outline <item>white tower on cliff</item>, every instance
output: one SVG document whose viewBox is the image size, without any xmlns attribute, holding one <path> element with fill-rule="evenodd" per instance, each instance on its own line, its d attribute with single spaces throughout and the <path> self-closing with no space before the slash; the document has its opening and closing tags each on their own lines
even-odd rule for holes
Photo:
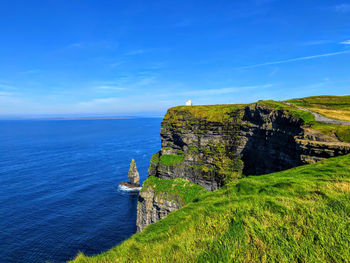
<svg viewBox="0 0 350 263">
<path fill-rule="evenodd" d="M 189 98 L 186 102 L 186 106 L 192 106 L 192 102 Z"/>
</svg>

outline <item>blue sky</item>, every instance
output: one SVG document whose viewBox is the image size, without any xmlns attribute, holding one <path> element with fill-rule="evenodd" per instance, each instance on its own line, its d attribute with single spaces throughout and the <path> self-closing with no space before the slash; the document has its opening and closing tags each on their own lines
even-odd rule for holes
<svg viewBox="0 0 350 263">
<path fill-rule="evenodd" d="M 169 107 L 183 104 L 189 98 L 196 104 L 247 103 L 262 99 L 273 99 L 280 100 L 297 97 L 324 94 L 342 95 L 350 93 L 350 1 L 323 0 L 291 1 L 276 0 L 198 1 L 169 1 L 165 0 L 143 1 L 33 0 L 6 0 L 0 2 L 0 115 L 44 115 L 162 115 Z"/>
</svg>

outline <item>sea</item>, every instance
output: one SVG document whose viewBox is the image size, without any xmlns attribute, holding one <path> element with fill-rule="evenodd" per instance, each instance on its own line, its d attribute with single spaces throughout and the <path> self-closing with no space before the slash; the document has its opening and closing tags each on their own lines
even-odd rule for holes
<svg viewBox="0 0 350 263">
<path fill-rule="evenodd" d="M 65 262 L 75 257 L 80 251 L 90 256 L 106 251 L 120 243 L 136 232 L 136 211 L 138 192 L 123 190 L 118 187 L 120 182 L 126 181 L 130 162 L 134 157 L 140 176 L 141 182 L 147 178 L 147 171 L 151 155 L 160 149 L 160 118 L 133 118 L 127 119 L 69 120 L 30 120 L 0 121 L 0 262 L 15 263 Z"/>
</svg>

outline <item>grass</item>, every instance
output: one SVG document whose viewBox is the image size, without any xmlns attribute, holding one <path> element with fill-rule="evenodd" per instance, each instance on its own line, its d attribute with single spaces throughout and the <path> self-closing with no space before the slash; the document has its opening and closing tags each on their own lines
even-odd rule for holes
<svg viewBox="0 0 350 263">
<path fill-rule="evenodd" d="M 345 116 L 343 112 L 350 115 L 350 96 L 318 96 L 316 97 L 311 97 L 299 99 L 295 99 L 287 101 L 300 107 L 309 109 L 316 112 L 322 114 L 327 117 L 332 118 L 343 120 L 349 120 Z M 300 118 L 304 121 L 304 125 L 308 126 L 313 129 L 320 131 L 324 134 L 329 135 L 335 135 L 340 141 L 345 142 L 350 142 L 350 127 L 348 126 L 335 125 L 316 122 L 314 116 L 310 113 L 296 108 L 288 105 L 282 102 L 274 101 L 259 101 L 258 104 L 267 106 L 272 108 L 275 110 L 284 110 L 290 114 L 295 118 Z M 326 109 L 333 112 L 335 115 L 323 114 Z"/>
<path fill-rule="evenodd" d="M 306 108 L 323 115 L 326 117 L 341 120 L 350 121 L 350 96 L 315 96 L 309 97 L 289 100 L 288 102 L 292 103 L 299 107 Z"/>
<path fill-rule="evenodd" d="M 162 155 L 160 158 L 160 163 L 167 166 L 170 166 L 178 164 L 184 161 L 184 157 L 181 155 L 170 154 L 168 155 Z"/>
<path fill-rule="evenodd" d="M 206 192 L 205 188 L 196 184 L 191 183 L 184 179 L 179 178 L 166 180 L 158 178 L 159 177 L 149 176 L 143 184 L 141 192 L 147 191 L 151 188 L 155 195 L 160 195 L 166 193 L 167 198 L 174 199 L 179 201 L 184 205 L 190 202 L 197 198 L 202 194 Z"/>
<path fill-rule="evenodd" d="M 179 120 L 183 120 L 189 117 L 192 119 L 199 119 L 208 121 L 213 122 L 222 122 L 230 118 L 229 113 L 239 110 L 243 110 L 246 105 L 234 104 L 226 104 L 224 105 L 212 105 L 190 106 L 179 106 L 170 108 L 164 118 L 164 122 L 170 122 L 175 123 L 179 121 Z"/>
<path fill-rule="evenodd" d="M 229 184 L 214 192 L 203 194 L 178 211 L 169 214 L 167 218 L 147 227 L 143 232 L 136 234 L 121 244 L 104 253 L 91 257 L 86 257 L 81 252 L 73 262 L 260 262 L 350 262 L 350 155 L 346 155 L 276 173 L 260 176 L 253 176 L 244 178 Z M 149 181 L 150 185 L 158 185 L 154 178 Z M 161 189 L 166 191 L 168 186 L 162 184 Z"/>
<path fill-rule="evenodd" d="M 311 128 L 318 130 L 327 135 L 335 135 L 340 141 L 350 143 L 350 126 L 344 126 L 328 124 L 320 123 L 316 123 L 312 125 Z"/>
<path fill-rule="evenodd" d="M 154 163 L 158 163 L 159 161 L 159 157 L 160 153 L 158 152 L 154 154 L 153 154 L 151 158 L 150 162 Z"/>
</svg>

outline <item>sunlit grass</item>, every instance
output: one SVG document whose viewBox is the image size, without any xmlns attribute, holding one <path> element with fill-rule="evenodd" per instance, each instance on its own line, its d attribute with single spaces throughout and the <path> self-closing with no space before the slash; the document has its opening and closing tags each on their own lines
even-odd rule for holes
<svg viewBox="0 0 350 263">
<path fill-rule="evenodd" d="M 350 108 L 343 110 L 334 110 L 319 108 L 313 108 L 311 109 L 318 113 L 329 118 L 337 119 L 339 120 L 350 121 Z"/>
<path fill-rule="evenodd" d="M 340 120 L 350 121 L 350 96 L 312 96 L 314 97 L 309 97 L 297 99 L 293 99 L 288 101 L 296 105 L 297 106 L 312 110 L 321 114 L 328 118 L 332 118 Z"/>
<path fill-rule="evenodd" d="M 180 163 L 184 161 L 184 157 L 181 155 L 170 154 L 168 155 L 162 155 L 160 158 L 160 163 L 167 166 L 175 165 Z"/>
<path fill-rule="evenodd" d="M 151 189 L 154 193 L 156 195 L 160 194 L 168 198 L 176 200 L 182 204 L 186 204 L 192 201 L 197 198 L 202 194 L 207 192 L 203 187 L 196 184 L 191 183 L 184 179 L 179 178 L 166 180 L 152 176 L 149 176 L 143 184 L 141 192 L 147 191 L 147 190 Z M 161 194 L 165 193 L 165 195 Z"/>
<path fill-rule="evenodd" d="M 92 257 L 87 257 L 81 254 L 73 262 L 347 262 L 350 257 L 350 193 L 350 155 L 330 159 L 314 164 L 302 166 L 285 171 L 261 176 L 253 176 L 244 178 L 229 184 L 214 192 L 204 194 L 178 211 L 172 213 L 166 218 L 148 227 L 141 233 L 136 234 L 118 246 L 103 254 Z"/>
</svg>

